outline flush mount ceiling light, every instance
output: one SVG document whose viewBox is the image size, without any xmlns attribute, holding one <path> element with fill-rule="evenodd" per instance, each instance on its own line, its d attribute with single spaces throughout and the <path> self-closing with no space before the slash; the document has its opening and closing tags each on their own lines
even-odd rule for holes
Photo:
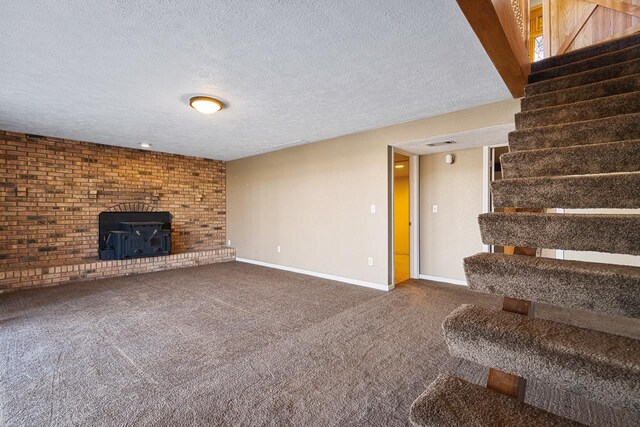
<svg viewBox="0 0 640 427">
<path fill-rule="evenodd" d="M 198 96 L 190 99 L 190 106 L 196 110 L 204 114 L 211 114 L 215 113 L 223 108 L 222 102 L 214 98 L 202 96 Z"/>
<path fill-rule="evenodd" d="M 141 148 L 150 148 L 151 146 L 151 144 L 147 143 L 140 143 Z"/>
<path fill-rule="evenodd" d="M 452 140 L 447 140 L 449 141 L 445 141 L 433 143 L 427 143 L 426 145 L 430 147 L 434 147 L 451 144 L 455 144 L 456 142 Z"/>
</svg>

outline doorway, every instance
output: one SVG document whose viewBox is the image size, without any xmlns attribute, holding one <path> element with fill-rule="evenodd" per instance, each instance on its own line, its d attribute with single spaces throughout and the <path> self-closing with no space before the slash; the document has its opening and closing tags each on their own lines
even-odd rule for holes
<svg viewBox="0 0 640 427">
<path fill-rule="evenodd" d="M 408 280 L 411 276 L 411 244 L 411 225 L 410 214 L 411 210 L 410 161 L 410 157 L 394 151 L 393 172 L 393 227 L 394 231 L 393 235 L 394 277 L 394 284 Z"/>
</svg>

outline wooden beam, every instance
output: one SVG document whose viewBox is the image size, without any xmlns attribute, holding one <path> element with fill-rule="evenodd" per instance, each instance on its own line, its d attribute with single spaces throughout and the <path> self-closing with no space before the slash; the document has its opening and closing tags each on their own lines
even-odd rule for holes
<svg viewBox="0 0 640 427">
<path fill-rule="evenodd" d="M 487 381 L 487 388 L 492 390 L 512 397 L 524 401 L 526 388 L 526 379 L 520 377 L 494 368 L 490 368 L 489 375 Z M 533 315 L 535 304 L 529 301 L 506 297 L 504 297 L 502 310 L 523 315 Z"/>
<path fill-rule="evenodd" d="M 526 381 L 525 379 L 509 373 L 498 370 L 499 369 L 490 368 L 487 383 L 487 388 L 497 392 L 514 398 L 523 401 L 525 400 Z"/>
<path fill-rule="evenodd" d="M 533 314 L 533 309 L 534 305 L 531 301 L 512 298 L 508 297 L 503 297 L 503 306 L 502 310 L 505 311 L 518 314 L 525 315 L 525 316 Z"/>
<path fill-rule="evenodd" d="M 636 17 L 640 17 L 640 6 L 632 4 L 629 0 L 586 0 L 587 2 L 596 4 L 604 7 L 610 9 L 630 15 Z"/>
<path fill-rule="evenodd" d="M 551 46 L 552 35 L 551 32 L 551 6 L 550 0 L 543 0 L 543 36 L 544 54 L 544 58 L 552 57 Z"/>
<path fill-rule="evenodd" d="M 578 23 L 578 24 L 568 36 L 567 36 L 555 55 L 559 55 L 565 53 L 568 48 L 583 28 L 589 19 L 598 7 L 599 7 L 596 3 L 589 6 L 589 7 Z"/>
<path fill-rule="evenodd" d="M 519 0 L 522 16 L 523 14 L 523 32 L 522 36 L 528 53 L 530 48 L 529 44 L 530 42 L 530 36 L 529 38 L 530 32 L 530 0 Z"/>
<path fill-rule="evenodd" d="M 609 41 L 628 36 L 633 34 L 640 33 L 640 24 L 634 26 L 626 28 L 626 29 L 612 35 L 603 39 L 599 40 L 596 44 L 604 43 Z"/>
<path fill-rule="evenodd" d="M 524 97 L 524 90 L 530 70 L 530 65 L 527 49 L 520 32 L 510 2 L 506 0 L 456 0 L 459 6 L 493 63 L 514 98 Z"/>
<path fill-rule="evenodd" d="M 516 375 L 493 368 L 490 368 L 489 375 L 487 379 L 487 388 L 505 395 L 524 401 L 526 389 L 526 379 L 520 377 Z M 531 301 L 507 297 L 503 297 L 502 310 L 505 311 L 525 316 L 534 316 L 535 303 Z M 516 255 L 536 256 L 536 249 L 511 246 L 505 246 L 503 252 L 509 255 Z M 534 209 L 506 207 L 503 212 L 540 212 L 540 209 Z"/>
</svg>

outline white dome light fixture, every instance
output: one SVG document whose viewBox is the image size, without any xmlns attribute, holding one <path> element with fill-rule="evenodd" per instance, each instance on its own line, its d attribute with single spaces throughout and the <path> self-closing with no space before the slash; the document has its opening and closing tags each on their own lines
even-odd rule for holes
<svg viewBox="0 0 640 427">
<path fill-rule="evenodd" d="M 190 106 L 196 110 L 204 114 L 211 114 L 215 113 L 219 111 L 223 108 L 223 103 L 215 98 L 203 96 L 198 96 L 190 98 Z"/>
</svg>

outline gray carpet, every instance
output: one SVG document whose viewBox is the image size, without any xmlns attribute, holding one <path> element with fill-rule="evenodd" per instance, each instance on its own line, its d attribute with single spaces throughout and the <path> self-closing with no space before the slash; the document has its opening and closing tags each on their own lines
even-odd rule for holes
<svg viewBox="0 0 640 427">
<path fill-rule="evenodd" d="M 640 113 L 633 113 L 598 119 L 568 123 L 554 124 L 534 128 L 511 131 L 508 136 L 510 151 L 516 151 L 586 145 L 598 144 L 616 141 L 631 140 L 637 139 L 640 134 Z"/>
<path fill-rule="evenodd" d="M 559 91 L 580 86 L 586 86 L 595 83 L 639 73 L 640 71 L 640 59 L 636 59 L 597 68 L 587 71 L 571 75 L 530 84 L 525 87 L 525 95 L 528 97 L 550 92 Z"/>
<path fill-rule="evenodd" d="M 486 369 L 449 356 L 440 326 L 445 316 L 462 303 L 496 307 L 499 300 L 492 296 L 473 293 L 462 287 L 419 281 L 404 282 L 390 293 L 234 262 L 0 295 L 0 426 L 91 425 L 295 425 L 330 426 L 353 425 L 384 426 L 407 426 L 410 403 L 442 372 L 448 372 L 476 383 L 485 382 Z M 610 408 L 536 382 L 530 382 L 527 400 L 534 405 L 580 422 L 600 426 L 640 425 L 640 415 Z M 585 317 L 548 307 L 539 307 L 539 315 L 597 328 L 624 330 L 617 318 Z M 637 323 L 626 327 L 630 336 L 638 331 Z"/>
<path fill-rule="evenodd" d="M 514 298 L 548 303 L 571 308 L 594 311 L 615 316 L 622 316 L 640 319 L 640 267 L 601 263 L 588 262 L 495 253 L 482 253 L 464 259 L 464 267 L 469 287 L 474 290 L 491 294 L 509 296 Z"/>
<path fill-rule="evenodd" d="M 528 83 L 534 83 L 593 70 L 605 66 L 612 65 L 631 60 L 636 59 L 640 57 L 640 43 L 637 42 L 628 47 L 619 49 L 614 51 L 586 58 L 580 60 L 557 66 L 535 71 L 528 76 Z"/>
<path fill-rule="evenodd" d="M 532 406 L 482 386 L 473 384 L 459 378 L 441 374 L 413 404 L 411 408 L 410 421 L 416 427 L 427 426 L 431 427 L 450 426 L 454 427 L 465 426 L 525 426 L 548 427 L 575 427 L 583 425 Z"/>
<path fill-rule="evenodd" d="M 536 379 L 610 405 L 625 407 L 640 413 L 640 341 L 626 337 L 504 311 L 498 311 L 465 303 L 454 311 L 444 320 L 443 327 L 450 354 L 486 366 L 490 366 L 529 379 Z"/>
<path fill-rule="evenodd" d="M 640 208 L 640 171 L 632 172 L 565 176 L 551 176 L 533 177 L 495 180 L 491 184 L 492 195 L 494 206 L 499 208 L 516 206 L 520 208 L 582 208 L 591 209 L 595 208 L 630 209 Z"/>
<path fill-rule="evenodd" d="M 478 215 L 482 240 L 485 244 L 531 248 L 547 248 L 582 251 L 594 251 L 621 254 L 640 255 L 640 214 L 622 214 L 616 215 L 598 214 L 540 213 L 522 212 L 514 213 L 492 212 Z"/>
<path fill-rule="evenodd" d="M 502 168 L 503 179 L 543 176 L 557 176 L 595 174 L 622 172 L 631 172 L 640 170 L 640 140 L 625 141 L 579 146 L 532 150 L 506 153 L 500 156 Z"/>
<path fill-rule="evenodd" d="M 538 95 L 521 98 L 521 108 L 522 112 L 536 109 L 568 104 L 634 91 L 640 90 L 640 74 L 635 74 L 627 75 L 609 80 L 599 81 L 593 83 L 556 91 L 543 93 Z"/>
<path fill-rule="evenodd" d="M 620 115 L 636 113 L 640 111 L 640 95 L 637 91 L 627 93 L 617 94 L 605 97 L 600 97 L 574 103 L 544 108 L 532 111 L 523 111 L 515 115 L 516 129 L 529 129 L 537 127 L 567 123 L 600 119 Z"/>
</svg>

